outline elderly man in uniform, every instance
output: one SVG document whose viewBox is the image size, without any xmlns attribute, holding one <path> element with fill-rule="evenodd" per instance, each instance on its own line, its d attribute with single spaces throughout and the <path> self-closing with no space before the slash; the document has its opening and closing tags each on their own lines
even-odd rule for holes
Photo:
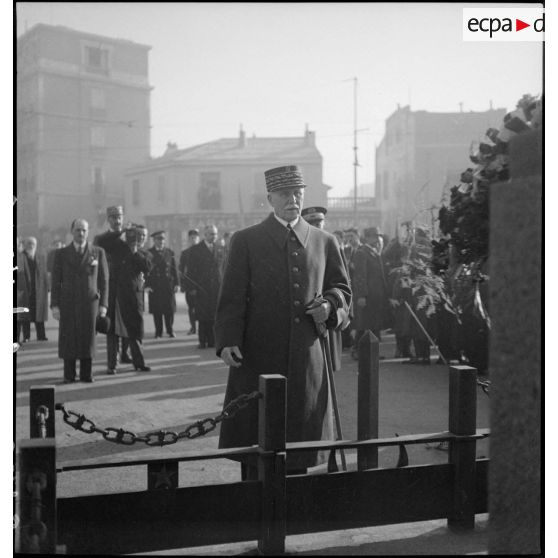
<svg viewBox="0 0 558 558">
<path fill-rule="evenodd" d="M 333 235 L 309 225 L 300 215 L 303 205 L 305 183 L 300 168 L 293 165 L 271 169 L 265 172 L 268 199 L 273 211 L 263 222 L 236 232 L 232 238 L 218 303 L 215 326 L 217 355 L 230 367 L 224 405 L 238 396 L 258 389 L 258 374 L 281 374 L 287 376 L 287 438 L 288 442 L 329 439 L 334 437 L 331 397 L 319 331 L 340 326 L 345 318 L 351 298 L 351 291 L 337 241 Z M 222 423 L 219 444 L 221 448 L 247 446 L 257 443 L 258 421 L 258 405 L 251 405 L 233 418 Z M 324 460 L 326 456 L 313 451 L 289 455 L 286 468 L 290 474 L 300 473 Z M 249 459 L 242 463 L 243 479 L 253 479 L 257 469 Z"/>
<path fill-rule="evenodd" d="M 95 326 L 97 315 L 105 316 L 107 312 L 108 296 L 109 270 L 104 250 L 87 242 L 89 227 L 86 220 L 78 218 L 71 225 L 73 240 L 69 245 L 56 251 L 53 262 L 51 307 L 54 318 L 59 320 L 58 356 L 64 361 L 64 383 L 73 383 L 76 379 L 76 360 L 80 359 L 80 368 L 79 375 L 82 382 L 93 382 L 92 369 L 92 359 L 95 354 Z"/>
<path fill-rule="evenodd" d="M 173 330 L 174 314 L 176 310 L 175 294 L 178 290 L 179 281 L 174 252 L 170 249 L 165 247 L 166 236 L 165 231 L 157 231 L 152 234 L 154 245 L 150 250 L 152 268 L 147 278 L 145 286 L 148 292 L 149 312 L 153 314 L 155 327 L 155 338 L 162 338 L 164 318 L 166 333 L 172 338 L 176 337 Z"/>
<path fill-rule="evenodd" d="M 109 226 L 109 230 L 95 237 L 94 244 L 103 248 L 105 252 L 109 268 L 109 287 L 108 316 L 110 320 L 110 328 L 107 334 L 107 374 L 112 375 L 116 374 L 118 353 L 120 341 L 120 337 L 116 330 L 117 314 L 120 310 L 117 306 L 117 290 L 119 271 L 122 261 L 129 255 L 129 249 L 123 238 L 123 224 L 124 216 L 122 206 L 111 206 L 107 208 L 107 219 Z"/>
<path fill-rule="evenodd" d="M 189 259 L 191 252 L 191 248 L 200 242 L 199 229 L 192 229 L 188 231 L 188 247 L 182 251 L 180 255 L 178 271 L 180 280 L 181 292 L 185 293 L 185 297 L 188 309 L 188 313 L 190 325 L 190 330 L 188 331 L 188 335 L 192 335 L 196 333 L 196 326 L 195 297 L 191 294 L 191 290 L 195 288 L 191 283 L 188 273 Z"/>
<path fill-rule="evenodd" d="M 191 248 L 188 263 L 188 275 L 191 280 L 190 293 L 195 301 L 196 315 L 199 325 L 199 349 L 215 347 L 215 340 L 213 331 L 218 294 L 221 283 L 221 263 L 223 251 L 223 247 L 217 244 L 218 229 L 212 225 L 206 225 L 204 232 L 204 240 Z"/>
</svg>

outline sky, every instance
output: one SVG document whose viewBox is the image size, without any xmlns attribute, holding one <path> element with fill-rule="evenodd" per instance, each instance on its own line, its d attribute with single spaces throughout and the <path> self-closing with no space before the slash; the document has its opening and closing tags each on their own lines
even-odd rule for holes
<svg viewBox="0 0 558 558">
<path fill-rule="evenodd" d="M 383 137 L 385 121 L 400 105 L 435 112 L 460 111 L 483 111 L 491 106 L 511 110 L 523 93 L 540 94 L 542 87 L 542 48 L 540 43 L 507 43 L 463 42 L 462 37 L 462 8 L 472 4 L 444 3 L 251 3 L 91 3 L 17 2 L 17 36 L 38 23 L 67 26 L 79 30 L 135 41 L 152 46 L 149 56 L 149 83 L 153 85 L 151 155 L 160 156 L 169 140 L 187 147 L 225 137 L 237 137 L 241 124 L 248 137 L 302 136 L 307 124 L 316 134 L 316 144 L 323 157 L 323 181 L 334 188 L 329 195 L 342 196 L 353 192 L 355 108 L 359 165 L 358 184 L 374 182 L 375 148 Z"/>
</svg>

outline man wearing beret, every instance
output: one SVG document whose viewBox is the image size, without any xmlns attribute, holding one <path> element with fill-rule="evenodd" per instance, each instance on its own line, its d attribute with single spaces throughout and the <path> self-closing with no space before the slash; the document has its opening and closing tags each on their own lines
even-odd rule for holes
<svg viewBox="0 0 558 558">
<path fill-rule="evenodd" d="M 230 368 L 224 404 L 243 394 L 258 390 L 259 374 L 280 374 L 287 376 L 287 442 L 334 439 L 332 407 L 329 386 L 318 329 L 339 327 L 345 320 L 351 297 L 351 291 L 337 241 L 333 235 L 309 225 L 300 215 L 303 205 L 305 184 L 299 167 L 292 165 L 272 169 L 265 172 L 268 201 L 274 210 L 263 222 L 236 232 L 232 237 L 217 308 L 215 328 L 217 354 Z M 247 446 L 257 443 L 258 423 L 258 405 L 253 403 L 236 416 L 222 423 L 219 444 L 221 448 Z M 287 456 L 287 469 L 290 474 L 301 472 L 324 461 L 326 456 L 315 451 L 308 451 Z M 255 461 L 243 458 L 242 475 L 244 479 L 253 479 L 256 472 Z M 320 294 L 325 301 L 312 304 Z"/>
<path fill-rule="evenodd" d="M 79 218 L 73 221 L 71 228 L 73 240 L 68 246 L 58 249 L 55 253 L 52 271 L 51 307 L 54 318 L 59 322 L 58 356 L 64 361 L 64 383 L 73 383 L 76 379 L 76 360 L 80 359 L 80 368 L 79 375 L 82 382 L 93 382 L 92 371 L 92 358 L 95 354 L 95 327 L 97 315 L 105 316 L 107 312 L 109 272 L 104 250 L 87 242 L 89 227 L 86 220 Z"/>
<path fill-rule="evenodd" d="M 387 303 L 387 288 L 382 255 L 383 239 L 377 227 L 371 227 L 364 230 L 364 243 L 360 245 L 354 255 L 354 277 L 352 284 L 355 302 L 354 309 L 355 316 L 354 325 L 356 332 L 354 348 L 356 348 L 361 335 L 369 328 L 380 341 Z"/>
<path fill-rule="evenodd" d="M 145 286 L 148 292 L 149 312 L 153 314 L 155 327 L 155 338 L 162 338 L 163 328 L 163 318 L 167 334 L 172 338 L 176 337 L 173 329 L 174 315 L 176 311 L 176 305 L 175 294 L 178 290 L 179 281 L 174 252 L 170 249 L 165 247 L 166 235 L 165 231 L 156 231 L 151 236 L 155 244 L 150 250 L 152 268 L 147 278 Z"/>
</svg>

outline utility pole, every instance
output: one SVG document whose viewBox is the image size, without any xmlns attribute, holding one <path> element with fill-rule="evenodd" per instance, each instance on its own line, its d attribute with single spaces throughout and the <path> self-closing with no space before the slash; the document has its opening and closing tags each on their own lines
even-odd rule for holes
<svg viewBox="0 0 558 558">
<path fill-rule="evenodd" d="M 358 157 L 357 152 L 358 148 L 357 143 L 357 88 L 358 82 L 357 77 L 353 77 L 354 89 L 354 154 L 354 219 L 354 226 L 358 228 L 357 219 L 358 212 L 357 195 L 357 177 Z"/>
</svg>

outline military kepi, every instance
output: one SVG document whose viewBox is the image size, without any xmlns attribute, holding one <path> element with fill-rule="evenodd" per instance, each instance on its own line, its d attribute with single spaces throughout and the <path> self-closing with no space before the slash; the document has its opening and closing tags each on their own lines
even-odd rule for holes
<svg viewBox="0 0 558 558">
<path fill-rule="evenodd" d="M 324 220 L 327 213 L 327 209 L 323 207 L 315 206 L 317 207 L 310 207 L 302 209 L 301 216 L 307 221 Z"/>
<path fill-rule="evenodd" d="M 164 236 L 166 234 L 164 230 L 161 230 L 153 232 L 150 236 L 153 238 L 160 236 Z"/>
<path fill-rule="evenodd" d="M 267 191 L 270 192 L 286 188 L 306 187 L 303 178 L 301 169 L 296 165 L 289 165 L 270 169 L 264 172 Z"/>
<path fill-rule="evenodd" d="M 107 217 L 109 216 L 118 215 L 123 215 L 123 207 L 121 206 L 109 206 L 106 211 Z"/>
</svg>

